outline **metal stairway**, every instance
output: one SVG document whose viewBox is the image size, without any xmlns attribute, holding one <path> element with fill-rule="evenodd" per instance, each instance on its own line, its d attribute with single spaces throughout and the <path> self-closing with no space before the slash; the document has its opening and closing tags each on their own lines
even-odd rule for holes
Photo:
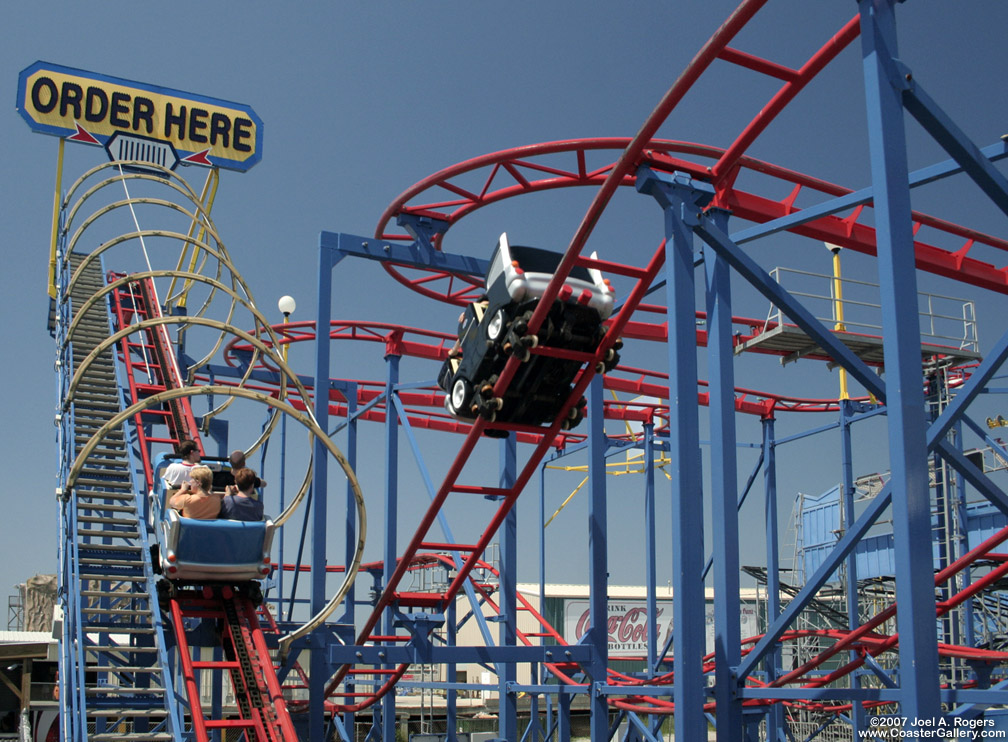
<svg viewBox="0 0 1008 742">
<path fill-rule="evenodd" d="M 85 463 L 71 492 L 65 493 L 62 519 L 64 560 L 63 577 L 69 615 L 65 618 L 64 641 L 73 642 L 79 649 L 63 653 L 68 665 L 63 676 L 73 698 L 65 699 L 68 716 L 63 723 L 72 727 L 71 739 L 167 742 L 182 739 L 166 659 L 165 642 L 157 606 L 152 604 L 153 578 L 146 534 L 140 518 L 142 498 L 135 490 L 123 427 L 107 433 Z M 71 399 L 64 401 L 64 413 L 72 415 L 73 457 L 122 408 L 112 350 L 102 353 L 86 370 Z M 95 347 L 109 336 L 109 321 L 104 302 L 90 306 L 70 337 L 72 369 L 76 369 Z M 100 267 L 96 260 L 88 265 L 71 290 L 71 308 L 80 306 L 104 286 Z M 69 257 L 72 272 L 81 264 L 82 257 L 74 254 Z"/>
</svg>

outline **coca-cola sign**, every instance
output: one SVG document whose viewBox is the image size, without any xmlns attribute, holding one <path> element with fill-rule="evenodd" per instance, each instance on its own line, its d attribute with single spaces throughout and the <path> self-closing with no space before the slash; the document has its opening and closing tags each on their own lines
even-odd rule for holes
<svg viewBox="0 0 1008 742">
<path fill-rule="evenodd" d="M 608 602 L 608 651 L 610 656 L 642 657 L 646 655 L 649 627 L 649 618 L 646 603 L 642 601 L 628 601 L 612 599 Z M 590 612 L 588 600 L 567 600 L 565 607 L 565 637 L 568 643 L 578 643 L 590 626 Z M 662 601 L 656 606 L 655 616 L 657 635 L 659 646 L 666 640 L 672 628 L 672 604 L 668 601 Z"/>
<path fill-rule="evenodd" d="M 608 650 L 609 657 L 646 657 L 647 645 L 650 621 L 646 601 L 611 598 L 608 602 L 607 620 Z M 590 603 L 583 599 L 566 599 L 564 603 L 564 638 L 568 644 L 578 643 L 590 627 Z M 668 640 L 673 628 L 672 601 L 657 601 L 654 617 L 657 643 L 656 652 L 661 650 Z M 757 613 L 754 605 L 743 604 L 739 607 L 740 615 L 741 633 L 743 637 L 755 636 L 759 632 Z M 712 651 L 714 644 L 713 605 L 708 603 L 705 607 L 707 652 Z"/>
</svg>

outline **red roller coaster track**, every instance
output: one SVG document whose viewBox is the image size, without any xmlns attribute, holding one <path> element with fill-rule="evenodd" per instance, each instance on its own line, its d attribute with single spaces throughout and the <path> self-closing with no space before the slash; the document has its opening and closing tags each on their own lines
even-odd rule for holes
<svg viewBox="0 0 1008 742">
<path fill-rule="evenodd" d="M 849 20 L 796 70 L 729 47 L 730 42 L 767 0 L 745 0 L 703 47 L 657 105 L 635 137 L 565 140 L 519 147 L 470 159 L 429 176 L 399 195 L 380 216 L 374 235 L 381 240 L 413 239 L 390 229 L 390 222 L 400 214 L 435 217 L 450 227 L 468 214 L 513 197 L 556 189 L 589 186 L 598 190 L 570 243 L 555 279 L 528 326 L 534 334 L 564 277 L 574 265 L 589 263 L 579 253 L 618 188 L 634 186 L 636 168 L 644 162 L 659 170 L 683 172 L 714 187 L 714 205 L 731 211 L 735 218 L 760 225 L 788 217 L 780 229 L 813 239 L 828 241 L 867 255 L 876 255 L 876 234 L 872 222 L 870 192 L 852 201 L 839 213 L 817 214 L 804 220 L 796 202 L 827 201 L 856 193 L 850 189 L 750 157 L 745 152 L 810 81 L 859 35 L 858 17 Z M 535 445 L 512 488 L 481 488 L 457 483 L 462 467 L 488 423 L 458 424 L 430 409 L 440 406 L 440 394 L 403 393 L 411 423 L 468 434 L 456 458 L 359 635 L 358 645 L 389 639 L 372 633 L 389 604 L 445 607 L 474 568 L 486 568 L 479 557 L 549 447 L 565 441 L 557 423 L 547 429 L 517 430 L 521 439 Z M 654 138 L 662 124 L 705 71 L 717 59 L 784 83 L 727 148 Z M 399 592 L 400 581 L 408 570 L 446 558 L 422 552 L 432 523 L 451 492 L 479 492 L 500 497 L 501 505 L 476 545 L 443 544 L 444 549 L 462 552 L 463 565 L 447 590 L 431 595 Z M 977 257 L 1008 250 L 1008 241 L 922 213 L 913 212 L 914 235 L 927 228 L 928 241 L 918 236 L 914 243 L 917 268 L 957 281 L 1008 294 L 1008 270 Z M 834 641 L 831 647 L 771 685 L 803 683 L 811 689 L 854 671 L 868 657 L 895 647 L 899 636 L 875 633 L 897 611 L 894 604 L 853 632 L 813 632 Z M 329 339 L 378 342 L 394 353 L 440 361 L 453 337 L 399 326 L 356 322 L 333 322 Z M 610 322 L 618 335 L 665 342 L 667 327 L 635 318 L 635 311 L 666 311 L 641 304 L 648 286 L 662 266 L 661 247 L 646 268 L 605 264 L 609 270 L 638 279 L 626 303 Z M 400 283 L 425 296 L 460 306 L 471 301 L 480 290 L 479 278 L 386 263 L 385 267 Z M 1005 529 L 935 576 L 940 585 L 980 558 L 1001 560 L 999 567 L 936 606 L 940 616 L 1008 572 L 1008 562 L 990 551 L 1008 536 Z M 836 411 L 835 399 L 803 399 L 736 388 L 735 410 L 766 417 L 781 411 Z M 668 399 L 667 374 L 623 367 L 606 377 L 606 389 Z M 628 695 L 612 704 L 648 714 L 671 712 L 672 703 L 651 697 L 633 696 L 631 679 L 611 674 L 612 682 L 626 682 Z M 608 403 L 606 417 L 640 419 L 667 416 L 667 407 L 621 402 Z M 339 710 L 359 710 L 374 703 L 392 688 L 405 669 L 400 665 L 372 694 L 330 707 Z M 285 344 L 315 338 L 313 322 L 275 327 Z M 838 652 L 853 649 L 861 655 L 823 677 L 808 677 Z M 1005 661 L 1006 654 L 942 645 L 945 655 Z M 775 200 L 743 189 L 754 174 L 788 196 Z M 358 381 L 358 404 L 366 404 L 383 392 L 383 383 Z M 519 362 L 510 360 L 494 390 L 499 394 L 510 383 Z M 593 374 L 589 362 L 561 416 L 586 387 Z M 345 400 L 331 392 L 331 414 L 346 414 Z M 326 688 L 331 695 L 351 670 L 345 666 Z M 738 319 L 752 334 L 766 328 L 766 322 Z M 839 711 L 846 707 L 802 702 L 803 707 Z M 384 419 L 385 409 L 378 405 L 366 414 L 371 419 Z M 567 682 L 574 682 L 561 664 L 552 671 Z M 619 154 L 591 167 L 589 161 L 607 153 Z M 671 674 L 648 679 L 648 683 L 671 683 Z M 810 632 L 789 632 L 784 640 L 798 639 Z M 434 238 L 435 249 L 443 248 L 443 232 Z M 555 630 L 542 622 L 544 632 L 557 639 Z M 752 706 L 772 702 L 753 699 Z M 707 339 L 698 331 L 698 345 Z M 230 353 L 245 350 L 233 344 Z"/>
</svg>

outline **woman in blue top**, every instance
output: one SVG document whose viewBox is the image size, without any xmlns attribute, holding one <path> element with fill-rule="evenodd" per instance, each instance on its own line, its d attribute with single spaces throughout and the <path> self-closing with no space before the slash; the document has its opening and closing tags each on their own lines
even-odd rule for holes
<svg viewBox="0 0 1008 742">
<path fill-rule="evenodd" d="M 256 497 L 255 490 L 255 483 L 257 479 L 255 472 L 248 468 L 241 468 L 234 473 L 235 479 L 235 485 L 229 486 L 221 504 L 220 518 L 248 521 L 261 521 L 264 517 L 264 506 Z"/>
</svg>

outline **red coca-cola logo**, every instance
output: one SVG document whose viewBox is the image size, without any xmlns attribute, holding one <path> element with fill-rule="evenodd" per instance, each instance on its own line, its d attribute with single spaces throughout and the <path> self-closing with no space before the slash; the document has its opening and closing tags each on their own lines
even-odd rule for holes
<svg viewBox="0 0 1008 742">
<path fill-rule="evenodd" d="M 640 643 L 646 641 L 648 630 L 648 618 L 646 608 L 638 607 L 631 607 L 620 613 L 610 613 L 607 619 L 608 642 L 613 643 Z M 575 629 L 575 640 L 580 640 L 590 627 L 590 610 L 586 610 L 577 621 Z M 659 607 L 656 611 L 656 621 L 661 618 L 663 610 Z"/>
</svg>

